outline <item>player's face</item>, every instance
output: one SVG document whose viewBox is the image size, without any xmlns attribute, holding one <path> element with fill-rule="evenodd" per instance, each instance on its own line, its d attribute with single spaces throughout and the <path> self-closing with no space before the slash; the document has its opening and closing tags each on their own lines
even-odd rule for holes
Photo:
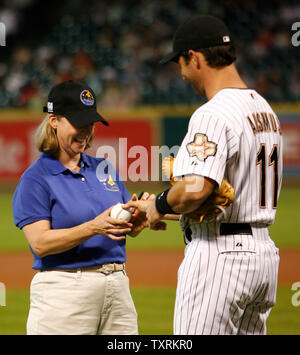
<svg viewBox="0 0 300 355">
<path fill-rule="evenodd" d="M 57 138 L 59 143 L 60 150 L 66 152 L 71 158 L 81 153 L 85 150 L 87 144 L 93 132 L 93 124 L 80 128 L 73 125 L 64 117 L 59 118 L 61 119 L 56 119 L 55 125 L 56 129 Z"/>
<path fill-rule="evenodd" d="M 198 70 L 191 59 L 188 63 L 182 56 L 180 56 L 178 62 L 180 66 L 182 79 L 188 81 L 191 85 L 197 94 L 201 96 L 206 94 L 205 93 L 204 88 L 201 77 L 200 72 L 202 70 Z"/>
</svg>

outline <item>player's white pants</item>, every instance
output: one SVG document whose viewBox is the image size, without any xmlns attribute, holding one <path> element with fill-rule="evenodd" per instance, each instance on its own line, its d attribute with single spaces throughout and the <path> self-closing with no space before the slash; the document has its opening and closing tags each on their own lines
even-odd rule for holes
<svg viewBox="0 0 300 355">
<path fill-rule="evenodd" d="M 212 237 L 213 227 L 207 227 L 207 232 L 201 231 L 194 226 L 193 231 L 193 240 L 186 247 L 184 259 L 178 271 L 178 281 L 175 306 L 174 321 L 174 334 L 178 335 L 207 334 L 266 334 L 266 320 L 276 299 L 279 258 L 278 250 L 269 236 L 267 228 L 253 228 L 253 235 L 217 236 Z"/>
</svg>

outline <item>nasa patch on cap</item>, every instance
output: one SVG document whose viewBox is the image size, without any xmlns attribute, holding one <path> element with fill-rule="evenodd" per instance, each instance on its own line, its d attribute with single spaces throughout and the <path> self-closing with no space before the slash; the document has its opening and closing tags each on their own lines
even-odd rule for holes
<svg viewBox="0 0 300 355">
<path fill-rule="evenodd" d="M 89 90 L 83 90 L 80 95 L 80 99 L 83 104 L 89 106 L 95 105 L 94 104 L 94 98 L 92 94 Z"/>
</svg>

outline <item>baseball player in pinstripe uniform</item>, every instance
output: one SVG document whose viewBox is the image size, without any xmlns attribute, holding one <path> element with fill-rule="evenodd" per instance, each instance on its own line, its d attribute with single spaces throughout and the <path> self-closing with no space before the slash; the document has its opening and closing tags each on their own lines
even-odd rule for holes
<svg viewBox="0 0 300 355">
<path fill-rule="evenodd" d="M 181 223 L 187 242 L 184 259 L 179 269 L 174 318 L 174 334 L 266 334 L 266 320 L 275 303 L 279 260 L 278 250 L 269 236 L 268 228 L 274 221 L 282 177 L 282 139 L 279 120 L 269 104 L 255 91 L 247 87 L 240 77 L 234 63 L 235 53 L 230 34 L 225 24 L 214 16 L 196 15 L 179 27 L 173 39 L 173 51 L 160 62 L 174 61 L 179 63 L 183 79 L 189 81 L 197 93 L 207 96 L 208 102 L 194 112 L 190 120 L 187 132 L 175 160 L 173 173 L 178 180 L 171 188 L 159 194 L 155 200 L 132 204 L 147 212 L 150 228 L 167 214 L 181 214 Z M 223 213 L 213 220 L 201 222 L 188 218 L 188 214 L 198 208 L 221 183 L 224 177 L 230 182 L 235 192 L 234 203 Z"/>
</svg>

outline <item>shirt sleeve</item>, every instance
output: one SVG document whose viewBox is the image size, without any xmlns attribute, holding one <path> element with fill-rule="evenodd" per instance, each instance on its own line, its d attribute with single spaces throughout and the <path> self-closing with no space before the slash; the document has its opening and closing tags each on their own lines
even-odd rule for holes
<svg viewBox="0 0 300 355">
<path fill-rule="evenodd" d="M 22 177 L 15 191 L 13 198 L 13 214 L 15 225 L 20 229 L 27 224 L 29 224 L 39 220 L 51 220 L 50 200 L 49 195 L 47 191 L 39 182 L 34 179 L 27 177 Z"/>
<path fill-rule="evenodd" d="M 212 114 L 207 112 L 196 112 L 192 117 L 189 124 L 188 131 L 177 154 L 174 164 L 173 173 L 175 177 L 181 177 L 186 175 L 195 174 L 211 178 L 220 186 L 224 175 L 227 162 L 238 152 L 239 140 L 237 136 L 224 119 L 218 118 Z"/>
</svg>

